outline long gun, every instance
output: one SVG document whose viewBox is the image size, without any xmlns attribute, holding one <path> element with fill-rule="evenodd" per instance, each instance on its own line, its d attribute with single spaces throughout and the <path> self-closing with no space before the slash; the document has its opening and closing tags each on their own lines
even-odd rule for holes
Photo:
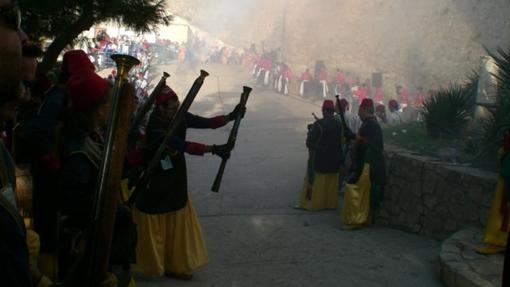
<svg viewBox="0 0 510 287">
<path fill-rule="evenodd" d="M 137 113 L 131 124 L 131 126 L 128 138 L 128 150 L 131 150 L 136 142 L 137 135 L 138 133 L 138 129 L 140 124 L 147 114 L 152 107 L 154 103 L 157 98 L 161 93 L 166 84 L 166 79 L 171 76 L 167 72 L 163 72 L 163 75 L 158 83 Z"/>
<path fill-rule="evenodd" d="M 336 103 L 339 109 L 339 113 L 344 131 L 344 136 L 346 140 L 346 142 L 350 142 L 352 140 L 356 138 L 356 136 L 352 131 L 347 125 L 345 118 L 343 108 L 342 110 L 339 98 L 339 94 L 335 96 L 336 100 Z"/>
<path fill-rule="evenodd" d="M 135 188 L 128 200 L 128 205 L 133 206 L 139 194 L 150 187 L 150 180 L 160 163 L 161 158 L 167 146 L 169 140 L 173 135 L 181 123 L 185 115 L 189 109 L 204 82 L 205 78 L 209 75 L 205 70 L 201 70 L 200 75 L 193 84 L 184 100 L 170 123 L 166 133 L 159 147 L 145 170 L 141 175 L 135 186 Z"/>
<path fill-rule="evenodd" d="M 92 211 L 92 218 L 86 233 L 85 251 L 75 264 L 80 267 L 66 278 L 66 286 L 97 286 L 107 278 L 111 244 L 113 236 L 114 221 L 120 194 L 120 182 L 124 160 L 127 143 L 127 132 L 129 119 L 133 111 L 133 105 L 134 91 L 132 86 L 126 85 L 129 71 L 140 62 L 136 58 L 126 55 L 112 55 L 111 57 L 116 63 L 118 72 L 112 95 L 112 103 L 108 119 L 105 144 L 98 173 L 98 178 Z"/>
<path fill-rule="evenodd" d="M 238 131 L 242 117 L 242 115 L 238 114 L 235 120 L 227 142 L 227 145 L 232 149 L 234 148 L 237 137 Z M 211 191 L 215 192 L 219 192 L 219 190 L 227 161 L 227 159 L 222 159 L 220 166 L 212 186 Z M 252 90 L 253 89 L 244 85 L 239 105 L 243 108 L 245 107 L 249 96 Z"/>
</svg>

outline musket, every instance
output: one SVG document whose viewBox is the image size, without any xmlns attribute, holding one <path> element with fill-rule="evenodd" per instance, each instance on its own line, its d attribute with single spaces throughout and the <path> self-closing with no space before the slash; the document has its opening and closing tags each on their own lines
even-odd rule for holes
<svg viewBox="0 0 510 287">
<path fill-rule="evenodd" d="M 237 137 L 239 127 L 243 115 L 238 114 L 235 120 L 227 142 L 227 144 L 231 150 L 234 148 Z M 219 192 L 219 190 L 227 161 L 227 159 L 222 159 L 220 166 L 212 186 L 211 191 L 215 192 Z M 249 96 L 252 90 L 253 89 L 244 85 L 240 101 L 239 106 L 243 108 L 245 107 Z"/>
<path fill-rule="evenodd" d="M 345 118 L 343 109 L 342 109 L 340 104 L 339 95 L 337 95 L 335 96 L 336 100 L 336 103 L 338 107 L 341 120 L 344 131 L 344 136 L 346 140 L 346 142 L 350 142 L 351 140 L 356 138 L 356 136 L 352 131 L 347 125 Z"/>
<path fill-rule="evenodd" d="M 320 119 L 319 118 L 315 113 L 312 113 L 312 115 L 316 121 Z"/>
<path fill-rule="evenodd" d="M 335 96 L 336 100 L 336 103 L 338 107 L 341 120 L 344 133 L 344 137 L 346 141 L 346 144 L 345 149 L 343 153 L 343 161 L 345 161 L 349 151 L 349 148 L 350 142 L 356 138 L 356 133 L 355 135 L 349 127 L 348 127 L 345 119 L 344 112 L 341 106 L 339 98 L 339 94 Z"/>
<path fill-rule="evenodd" d="M 158 83 L 136 114 L 131 124 L 128 140 L 128 149 L 132 149 L 136 141 L 138 130 L 140 124 L 147 114 L 152 107 L 154 103 L 157 98 L 161 93 L 166 84 L 166 79 L 171 76 L 167 72 L 163 72 L 163 75 Z"/>
<path fill-rule="evenodd" d="M 77 278 L 71 278 L 71 286 L 97 286 L 108 277 L 108 269 L 111 243 L 113 236 L 114 221 L 120 194 L 120 183 L 127 144 L 127 131 L 130 117 L 133 111 L 134 88 L 127 84 L 128 72 L 140 62 L 132 56 L 115 54 L 110 57 L 116 62 L 118 72 L 115 84 L 113 88 L 111 108 L 109 112 L 105 143 L 98 174 L 91 221 L 86 232 L 85 250 L 80 265 L 84 268 Z"/>
<path fill-rule="evenodd" d="M 160 163 L 161 158 L 167 146 L 169 140 L 173 135 L 181 123 L 204 82 L 205 78 L 209 75 L 205 70 L 201 70 L 200 75 L 193 84 L 184 100 L 180 106 L 177 112 L 171 121 L 164 137 L 161 142 L 161 143 L 156 152 L 150 161 L 147 167 L 141 175 L 135 185 L 133 192 L 129 198 L 127 204 L 133 206 L 139 194 L 150 187 L 151 179 L 153 175 Z"/>
</svg>

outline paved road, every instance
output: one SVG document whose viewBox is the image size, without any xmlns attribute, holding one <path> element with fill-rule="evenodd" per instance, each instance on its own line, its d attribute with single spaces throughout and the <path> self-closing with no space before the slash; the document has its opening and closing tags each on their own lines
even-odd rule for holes
<svg viewBox="0 0 510 287">
<path fill-rule="evenodd" d="M 167 286 L 209 287 L 332 286 L 427 286 L 441 286 L 437 278 L 439 241 L 377 226 L 357 231 L 343 231 L 339 229 L 340 221 L 339 211 L 312 213 L 293 209 L 299 193 L 304 175 L 307 151 L 304 146 L 307 125 L 312 119 L 311 112 L 320 113 L 319 105 L 306 102 L 296 97 L 285 97 L 268 91 L 254 90 L 250 99 L 248 111 L 240 130 L 236 149 L 228 163 L 220 193 L 216 194 L 209 191 L 220 161 L 215 156 L 194 157 L 188 156 L 189 181 L 193 200 L 198 212 L 210 254 L 211 263 L 197 273 L 191 282 L 183 282 L 170 279 L 138 280 L 138 286 L 144 287 Z M 248 73 L 239 67 L 207 66 L 207 70 L 211 73 L 190 111 L 207 116 L 230 111 L 239 99 L 242 85 L 250 83 Z M 211 144 L 220 144 L 226 141 L 231 125 L 225 128 L 211 131 L 198 130 L 190 131 L 188 139 Z M 172 76 L 168 82 L 173 85 L 179 94 L 184 95 L 196 75 L 185 77 L 175 72 L 175 66 L 165 66 Z"/>
</svg>

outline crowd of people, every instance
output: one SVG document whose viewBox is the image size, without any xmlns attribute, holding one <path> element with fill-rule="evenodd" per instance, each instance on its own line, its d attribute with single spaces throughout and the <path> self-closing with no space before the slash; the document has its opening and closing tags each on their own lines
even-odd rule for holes
<svg viewBox="0 0 510 287">
<path fill-rule="evenodd" d="M 109 143 L 107 135 L 109 114 L 114 98 L 136 98 L 135 93 L 146 99 L 147 76 L 154 53 L 150 44 L 129 39 L 113 39 L 102 35 L 94 49 L 64 51 L 61 61 L 53 72 L 38 70 L 38 60 L 43 54 L 43 50 L 28 38 L 20 28 L 19 6 L 9 0 L 0 0 L 0 120 L 2 124 L 0 147 L 0 272 L 3 286 L 51 286 L 55 283 L 62 283 L 66 286 L 84 285 L 79 279 L 86 279 L 86 265 L 82 261 L 91 233 L 100 232 L 93 226 L 93 211 L 97 203 L 96 187 L 101 179 L 100 168 L 104 162 L 105 148 Z M 135 141 L 129 147 L 123 160 L 123 178 L 118 191 L 121 199 L 116 209 L 112 241 L 99 243 L 110 247 L 107 275 L 97 286 L 134 286 L 132 272 L 144 276 L 167 276 L 187 280 L 191 279 L 194 271 L 208 262 L 208 255 L 197 216 L 188 193 L 185 154 L 197 155 L 212 154 L 224 159 L 229 158 L 232 146 L 227 144 L 213 145 L 186 141 L 187 128 L 212 129 L 219 128 L 244 115 L 245 109 L 238 105 L 229 114 L 206 118 L 186 112 L 175 132 L 167 141 L 163 141 L 170 123 L 180 108 L 179 96 L 168 86 L 162 87 L 150 112 L 141 116 L 147 119 L 138 126 L 131 126 L 127 141 Z M 96 71 L 108 63 L 97 64 L 97 52 L 108 54 L 117 52 L 131 54 L 143 60 L 132 70 L 133 82 L 120 89 L 120 97 L 112 94 L 119 76 L 115 70 L 106 78 L 99 76 Z M 136 184 L 142 173 L 158 154 L 161 145 L 163 152 L 156 162 L 161 163 L 150 173 L 149 184 L 140 187 Z M 133 187 L 144 189 L 135 198 L 132 204 L 128 204 Z M 142 110 L 135 107 L 127 116 L 133 117 Z M 15 17 L 4 17 L 7 12 Z"/>
<path fill-rule="evenodd" d="M 291 84 L 298 88 L 295 93 L 304 98 L 311 100 L 333 98 L 337 95 L 346 100 L 348 104 L 346 111 L 346 116 L 352 118 L 353 125 L 350 129 L 357 130 L 360 119 L 356 119 L 359 104 L 365 99 L 372 99 L 375 105 L 376 114 L 382 126 L 391 126 L 410 121 L 422 121 L 421 113 L 426 99 L 433 95 L 434 90 L 429 90 L 426 97 L 423 87 L 418 86 L 412 96 L 405 86 L 399 84 L 395 88 L 395 94 L 390 96 L 385 95 L 381 81 L 372 81 L 368 79 L 362 82 L 358 76 L 351 72 L 343 71 L 339 67 L 331 77 L 324 61 L 317 61 L 313 71 L 307 68 L 300 75 L 295 73 L 289 65 L 281 60 L 280 49 L 275 49 L 258 53 L 256 47 L 253 43 L 243 54 L 243 64 L 246 68 L 251 70 L 252 76 L 255 80 L 258 87 L 271 89 L 280 94 L 287 95 L 291 94 Z"/>
</svg>

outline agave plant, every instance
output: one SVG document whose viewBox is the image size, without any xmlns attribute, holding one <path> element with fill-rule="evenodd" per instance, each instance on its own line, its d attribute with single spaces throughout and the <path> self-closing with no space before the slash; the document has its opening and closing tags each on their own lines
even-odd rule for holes
<svg viewBox="0 0 510 287">
<path fill-rule="evenodd" d="M 448 88 L 442 89 L 436 92 L 433 97 L 424 103 L 424 117 L 428 135 L 433 138 L 450 138 L 458 136 L 465 126 L 469 119 L 473 103 L 470 93 L 471 91 L 463 86 L 458 85 L 454 85 Z"/>
<path fill-rule="evenodd" d="M 474 114 L 477 95 L 480 76 L 478 72 L 476 70 L 472 70 L 470 74 L 467 75 L 467 80 L 462 87 L 465 91 L 466 92 L 466 96 L 468 96 L 470 101 L 469 104 L 471 107 L 471 111 L 470 109 L 471 114 Z"/>
</svg>

